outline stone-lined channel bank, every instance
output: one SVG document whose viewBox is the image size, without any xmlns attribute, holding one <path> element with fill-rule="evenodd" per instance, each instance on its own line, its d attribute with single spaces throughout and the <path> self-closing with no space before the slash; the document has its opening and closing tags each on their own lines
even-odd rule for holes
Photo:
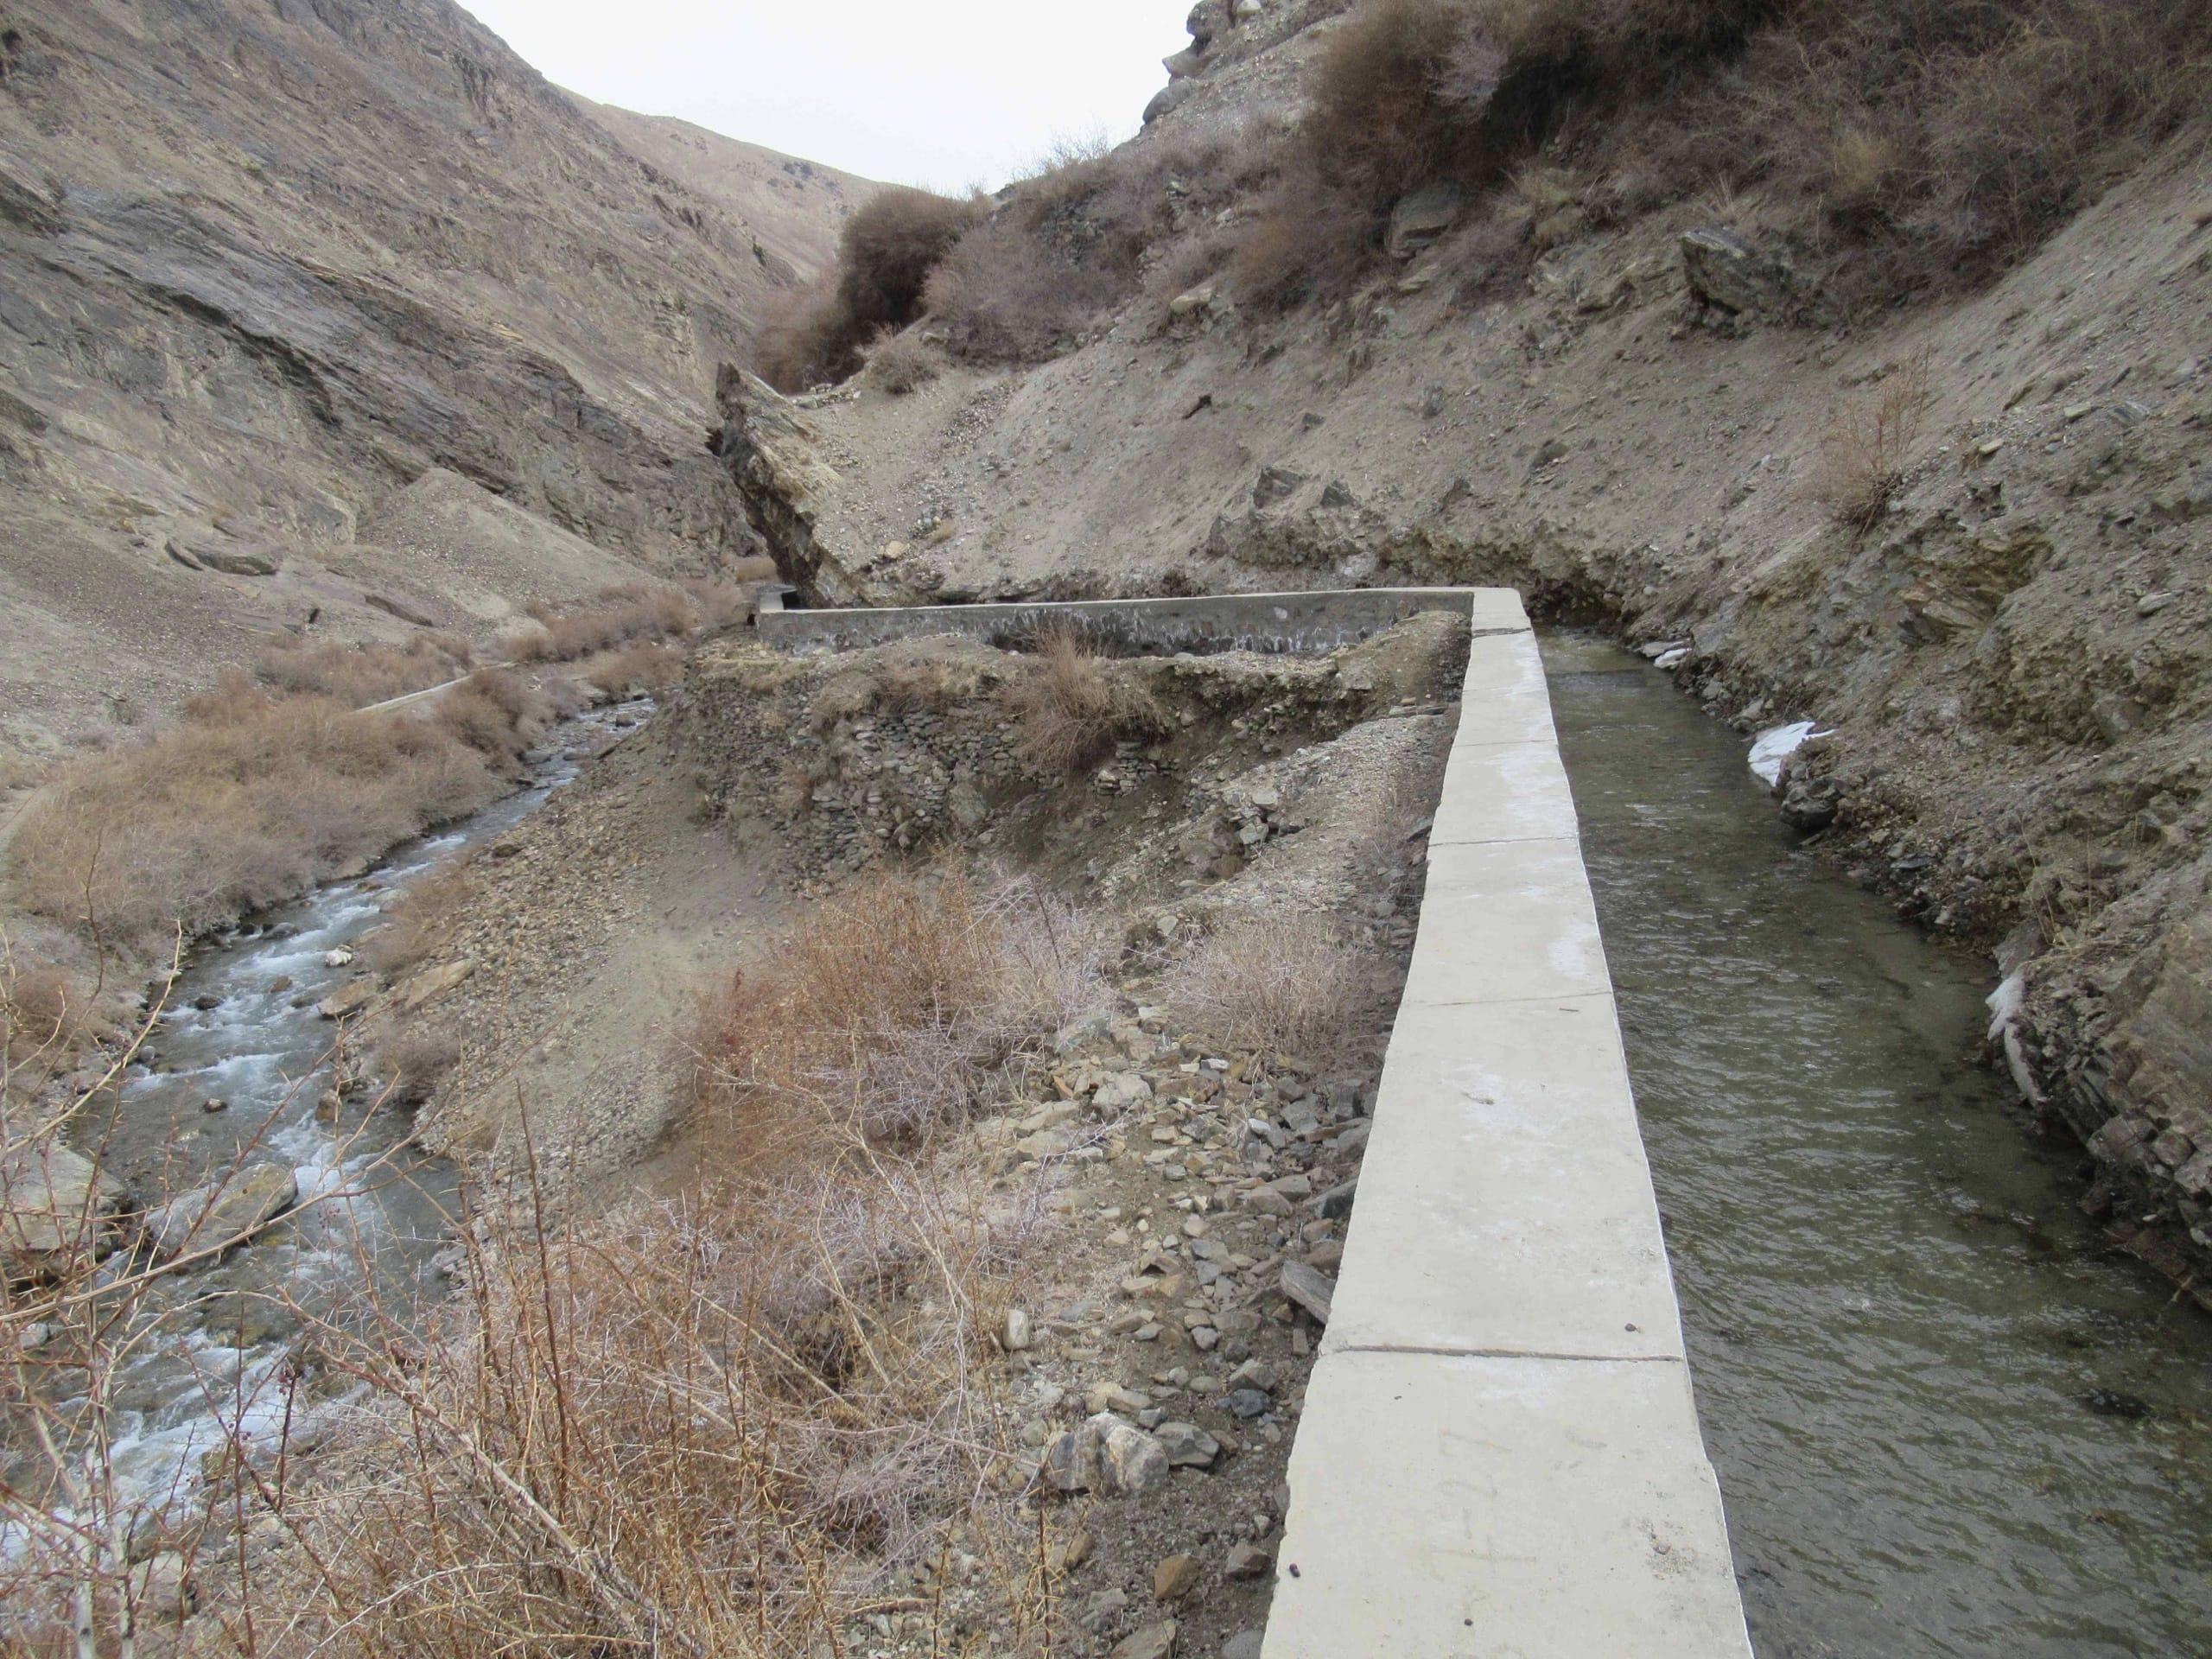
<svg viewBox="0 0 2212 1659">
<path fill-rule="evenodd" d="M 1575 637 L 1546 642 L 1548 674 L 1686 1327 L 1706 1441 L 1718 1471 L 1753 1643 L 1760 1658 L 2159 1659 L 2212 1653 L 2212 1325 L 2145 1268 L 2106 1250 L 2078 1212 L 2080 1153 L 2061 1135 L 2038 1141 L 2006 1087 L 1974 1065 L 1990 976 L 1981 962 L 1938 950 L 1798 846 L 1745 766 L 1743 742 L 1636 658 Z"/>
</svg>

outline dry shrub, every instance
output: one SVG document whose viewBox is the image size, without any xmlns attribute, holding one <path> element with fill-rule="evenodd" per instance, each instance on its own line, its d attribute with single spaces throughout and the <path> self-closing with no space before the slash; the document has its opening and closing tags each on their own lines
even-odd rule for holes
<svg viewBox="0 0 2212 1659">
<path fill-rule="evenodd" d="M 784 298 L 755 333 L 755 365 L 763 378 L 788 392 L 846 378 L 860 366 L 863 347 L 883 330 L 900 331 L 918 317 L 929 275 L 963 234 L 981 219 L 984 210 L 980 202 L 898 187 L 878 193 L 851 216 L 841 234 L 839 265 L 834 276 L 818 288 Z"/>
<path fill-rule="evenodd" d="M 607 588 L 578 605 L 564 607 L 542 602 L 530 606 L 530 618 L 502 636 L 501 648 L 513 662 L 568 662 L 639 641 L 676 639 L 724 628 L 749 613 L 752 593 L 736 579 L 690 578 L 680 584 L 626 583 Z"/>
<path fill-rule="evenodd" d="M 1161 982 L 1164 997 L 1193 1027 L 1229 1045 L 1325 1058 L 1355 1036 L 1374 1012 L 1383 969 L 1379 957 L 1323 917 L 1306 915 L 1240 918 L 1206 938 L 1167 971 Z"/>
<path fill-rule="evenodd" d="M 684 578 L 678 583 L 691 602 L 694 611 L 690 630 L 693 633 L 711 633 L 747 620 L 752 613 L 756 598 L 752 584 L 777 579 L 778 574 L 772 559 L 764 555 L 735 560 L 721 576 Z"/>
<path fill-rule="evenodd" d="M 679 648 L 666 645 L 639 643 L 594 661 L 583 672 L 585 679 L 604 694 L 615 697 L 658 694 L 677 683 L 682 673 L 683 654 Z"/>
<path fill-rule="evenodd" d="M 454 679 L 467 671 L 474 656 L 467 641 L 440 632 L 414 636 L 403 645 L 332 644 L 274 645 L 262 652 L 255 661 L 255 677 L 278 691 L 321 695 L 354 707 L 364 707 Z"/>
<path fill-rule="evenodd" d="M 543 1235 L 531 1206 L 472 1233 L 463 1300 L 420 1334 L 386 1324 L 366 1338 L 326 1338 L 332 1370 L 366 1385 L 316 1484 L 286 1499 L 296 1584 L 259 1589 L 259 1619 L 291 1629 L 336 1659 L 636 1652 L 721 1659 L 843 1650 L 847 1620 L 900 1592 L 899 1573 L 941 1554 L 948 1523 L 979 1548 L 1015 1630 L 1037 1618 L 1038 1523 L 1011 1501 L 1036 1454 L 1020 1446 L 985 1325 L 1017 1274 L 1032 1226 L 1024 1216 L 988 1217 L 963 1176 L 846 1142 L 802 1171 L 710 1187 L 689 1200 L 582 1219 L 560 1238 Z"/>
<path fill-rule="evenodd" d="M 947 365 L 944 352 L 912 332 L 881 334 L 874 344 L 866 349 L 863 377 L 868 385 L 893 396 L 906 395 L 938 378 Z"/>
<path fill-rule="evenodd" d="M 1876 395 L 1840 413 L 1823 434 L 1807 476 L 1806 493 L 1827 508 L 1838 522 L 1861 534 L 1877 524 L 1906 477 L 1934 399 L 1929 358 L 1924 353 L 1908 360 L 1890 375 Z"/>
<path fill-rule="evenodd" d="M 530 607 L 531 620 L 505 634 L 502 645 L 514 661 L 570 661 L 636 640 L 684 637 L 709 626 L 720 626 L 742 609 L 743 597 L 725 585 L 701 583 L 697 595 L 679 587 L 632 582 L 605 588 L 578 607 L 564 608 L 541 602 Z"/>
<path fill-rule="evenodd" d="M 399 975 L 442 950 L 450 940 L 465 910 L 478 891 L 474 874 L 465 864 L 416 879 L 390 913 L 390 920 L 366 939 L 361 952 L 372 966 L 387 976 Z"/>
<path fill-rule="evenodd" d="M 761 1150 L 819 1135 L 826 1126 L 857 1128 L 873 1140 L 910 1137 L 937 1123 L 961 1117 L 991 1090 L 1012 1084 L 1003 1068 L 1025 1044 L 1053 1032 L 1098 1000 L 1105 944 L 1102 928 L 1027 880 L 1007 880 L 987 898 L 965 876 L 949 874 L 930 880 L 906 875 L 874 876 L 814 912 L 772 962 L 741 973 L 707 1003 L 698 1043 L 700 1095 L 727 1154 L 754 1160 Z"/>
<path fill-rule="evenodd" d="M 49 965 L 21 963 L 10 952 L 0 957 L 0 1058 L 11 1066 L 58 1061 L 68 1053 L 77 1035 L 89 1022 L 91 1002 L 65 970 Z"/>
<path fill-rule="evenodd" d="M 483 670 L 442 694 L 434 703 L 435 722 L 486 758 L 502 765 L 510 765 L 541 735 L 553 717 L 552 699 L 522 677 L 503 670 Z"/>
<path fill-rule="evenodd" d="M 410 1025 L 380 1047 L 377 1069 L 387 1085 L 382 1098 L 391 1104 L 411 1108 L 425 1103 L 463 1059 L 463 1046 L 453 1034 L 422 1025 Z"/>
<path fill-rule="evenodd" d="M 1272 159 L 1246 129 L 1176 145 L 1153 142 L 1109 152 L 1097 146 L 1063 146 L 1023 181 L 987 221 L 965 234 L 932 275 L 926 295 L 927 312 L 957 357 L 986 362 L 1037 362 L 1078 341 L 1141 288 L 1147 255 L 1188 233 L 1204 238 L 1216 233 L 1215 214 L 1255 188 Z"/>
<path fill-rule="evenodd" d="M 1240 293 L 1281 306 L 1348 289 L 1372 268 L 1392 202 L 1410 190 L 1455 181 L 1478 200 L 1471 211 L 1539 226 L 1502 186 L 1516 166 L 1541 154 L 1571 158 L 1590 181 L 1578 205 L 1597 224 L 1712 188 L 1764 189 L 1783 226 L 1833 257 L 1832 287 L 1843 299 L 1877 297 L 1986 276 L 2018 257 L 2147 148 L 2180 130 L 2212 97 L 2212 9 L 2190 0 L 1369 0 L 1319 55 L 1309 75 L 1310 105 L 1281 162 L 1282 183 L 1236 262 Z"/>
<path fill-rule="evenodd" d="M 1077 773 L 1103 760 L 1121 741 L 1158 736 L 1165 728 L 1164 716 L 1148 689 L 1101 654 L 1088 636 L 1075 629 L 1055 629 L 1042 635 L 1023 672 L 1004 692 L 1007 709 L 1017 722 L 1016 749 L 1026 764 L 1045 773 Z"/>
<path fill-rule="evenodd" d="M 10 886 L 26 911 L 128 950 L 150 949 L 178 926 L 193 935 L 297 893 L 439 823 L 476 810 L 500 791 L 493 765 L 524 747 L 546 705 L 540 696 L 506 675 L 480 674 L 440 699 L 432 717 L 359 714 L 325 696 L 272 695 L 233 675 L 219 692 L 193 700 L 184 719 L 144 742 L 73 763 L 29 806 L 10 849 Z"/>
</svg>

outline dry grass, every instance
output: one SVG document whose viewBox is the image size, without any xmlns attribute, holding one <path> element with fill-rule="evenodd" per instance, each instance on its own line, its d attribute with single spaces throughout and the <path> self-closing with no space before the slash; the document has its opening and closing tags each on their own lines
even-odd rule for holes
<svg viewBox="0 0 2212 1659">
<path fill-rule="evenodd" d="M 232 677 L 219 691 L 192 701 L 183 719 L 143 742 L 74 763 L 29 806 L 11 848 L 8 879 L 16 899 L 29 913 L 69 926 L 99 944 L 143 953 L 181 928 L 188 937 L 297 893 L 429 828 L 479 808 L 500 791 L 499 769 L 530 743 L 550 709 L 543 696 L 509 675 L 478 673 L 423 714 L 359 715 L 327 696 L 274 695 Z"/>
<path fill-rule="evenodd" d="M 1380 957 L 1351 939 L 1327 918 L 1309 915 L 1240 918 L 1206 938 L 1163 976 L 1162 995 L 1193 1027 L 1230 1045 L 1327 1059 L 1369 1021 L 1386 974 Z"/>
<path fill-rule="evenodd" d="M 1042 772 L 1074 775 L 1107 758 L 1121 741 L 1155 737 L 1166 728 L 1160 709 L 1146 687 L 1099 653 L 1092 641 L 1078 630 L 1060 629 L 1044 633 L 1025 666 L 1026 671 L 1005 689 L 1005 702 L 1016 724 L 1016 747 L 1026 765 Z"/>
<path fill-rule="evenodd" d="M 868 385 L 893 396 L 906 395 L 938 378 L 948 365 L 943 351 L 910 331 L 882 334 L 866 349 L 863 378 Z"/>
<path fill-rule="evenodd" d="M 273 645 L 260 653 L 254 664 L 255 677 L 276 691 L 319 695 L 358 709 L 454 679 L 467 671 L 474 656 L 467 642 L 447 633 L 416 634 L 402 645 L 332 643 Z"/>
<path fill-rule="evenodd" d="M 869 653 L 868 659 L 830 677 L 813 696 L 807 713 L 816 731 L 827 734 L 838 721 L 872 714 L 890 716 L 939 712 L 980 695 L 985 686 L 988 671 L 973 656 L 944 652 L 938 640 L 924 639 L 890 644 Z"/>
<path fill-rule="evenodd" d="M 464 1050 L 459 1039 L 448 1033 L 416 1023 L 397 1033 L 378 1050 L 377 1071 L 384 1081 L 381 1098 L 390 1104 L 409 1108 L 418 1107 L 429 1099 L 447 1077 L 461 1065 Z"/>
<path fill-rule="evenodd" d="M 1027 1041 L 1056 1030 L 1099 996 L 1103 937 L 1097 926 L 1027 881 L 1009 882 L 987 901 L 964 875 L 926 880 L 903 875 L 874 877 L 812 914 L 773 963 L 741 974 L 708 1001 L 698 1042 L 701 1107 L 719 1124 L 713 1139 L 730 1155 L 749 1163 L 768 1147 L 855 1127 L 873 1141 L 909 1138 L 966 1113 L 991 1090 L 1009 1086 L 1007 1062 Z"/>
<path fill-rule="evenodd" d="M 44 1057 L 66 1052 L 89 1016 L 88 1001 L 70 976 L 57 968 L 43 965 L 19 965 L 11 956 L 0 965 L 0 1056 L 11 1066 L 22 1067 Z"/>
<path fill-rule="evenodd" d="M 1907 476 L 1934 401 L 1929 359 L 1923 354 L 1910 359 L 1892 372 L 1875 395 L 1839 415 L 1823 435 L 1807 474 L 1806 493 L 1827 508 L 1837 522 L 1862 535 L 1879 520 Z"/>
<path fill-rule="evenodd" d="M 948 1526 L 982 1548 L 1014 1624 L 1034 1615 L 1035 1522 L 1019 1525 L 1009 1497 L 1034 1457 L 1015 1445 L 985 1328 L 1000 1286 L 1018 1272 L 1021 1227 L 991 1224 L 965 1185 L 854 1146 L 810 1173 L 712 1187 L 684 1203 L 633 1208 L 546 1239 L 529 1215 L 486 1224 L 471 1247 L 463 1304 L 424 1333 L 390 1331 L 330 1346 L 333 1369 L 359 1380 L 365 1395 L 319 1484 L 283 1505 L 295 1582 L 257 1597 L 274 1651 L 479 1656 L 639 1651 L 715 1659 L 842 1650 L 849 1618 L 893 1600 L 897 1572 L 940 1554 Z M 949 1619 L 932 1638 L 957 1651 Z"/>
<path fill-rule="evenodd" d="M 415 880 L 390 913 L 390 919 L 365 941 L 360 953 L 372 967 L 388 976 L 403 973 L 442 950 L 451 938 L 461 916 L 478 890 L 474 874 L 465 862 Z"/>
<path fill-rule="evenodd" d="M 502 648 L 517 662 L 571 661 L 636 641 L 686 636 L 710 625 L 708 610 L 698 597 L 677 587 L 638 583 L 607 588 L 581 605 L 564 608 L 545 604 L 532 605 L 530 620 L 503 636 Z"/>
<path fill-rule="evenodd" d="M 1017 1506 L 1033 1467 L 992 1340 L 1035 1249 L 1039 1192 L 1005 1192 L 928 1129 L 966 1109 L 1009 1057 L 1090 1006 L 1113 936 L 1021 884 L 986 897 L 951 879 L 880 880 L 818 913 L 756 977 L 778 993 L 742 1001 L 747 1020 L 720 1035 L 703 1127 L 739 1135 L 746 1148 L 681 1199 L 608 1210 L 550 1186 L 533 1160 L 518 1189 L 466 1218 L 459 1298 L 429 1313 L 385 1303 L 373 1287 L 337 1315 L 297 1307 L 302 1361 L 215 1405 L 231 1432 L 195 1490 L 162 1495 L 157 1514 L 217 1605 L 197 1626 L 218 1652 L 261 1656 L 578 1656 L 632 1650 L 724 1659 L 843 1650 L 855 1619 L 884 1608 L 923 1610 L 926 1640 L 951 1654 L 973 1630 L 904 1595 L 906 1571 L 957 1548 L 978 1558 L 990 1623 L 1016 1655 L 1058 1649 L 1046 1523 Z M 33 1546 L 0 1561 L 12 1640 L 66 1636 L 78 1607 L 107 1653 L 156 1623 L 125 1591 L 126 1541 L 143 1512 L 111 1479 L 99 1414 L 41 1404 L 58 1454 L 6 1471 Z M 153 1290 L 167 1269 L 131 1269 L 95 1299 L 84 1273 L 21 1296 L 0 1285 L 0 1347 L 23 1400 L 104 1400 L 126 1355 L 171 1329 Z M 442 1039 L 410 1034 L 385 1056 L 400 1088 L 453 1062 Z M 769 1114 L 796 1116 L 804 1134 L 744 1134 Z"/>
<path fill-rule="evenodd" d="M 670 645 L 639 642 L 593 661 L 582 671 L 585 680 L 607 696 L 617 697 L 661 693 L 677 682 L 681 675 L 683 658 L 681 648 Z"/>
</svg>

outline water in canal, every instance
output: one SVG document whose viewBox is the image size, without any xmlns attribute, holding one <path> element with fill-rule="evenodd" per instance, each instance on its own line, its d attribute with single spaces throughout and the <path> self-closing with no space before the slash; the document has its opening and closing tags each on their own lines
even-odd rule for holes
<svg viewBox="0 0 2212 1659">
<path fill-rule="evenodd" d="M 1993 976 L 1986 961 L 1940 950 L 1797 845 L 1745 765 L 1745 744 L 1637 658 L 1568 635 L 1547 642 L 1548 670 L 1682 1306 L 1706 1440 L 1719 1474 L 1754 1643 L 1761 1658 L 2130 1659 L 2212 1655 L 2212 1322 L 2145 1268 L 2107 1253 L 2077 1211 L 2079 1148 L 2031 1139 L 2007 1089 L 1973 1064 Z"/>
</svg>

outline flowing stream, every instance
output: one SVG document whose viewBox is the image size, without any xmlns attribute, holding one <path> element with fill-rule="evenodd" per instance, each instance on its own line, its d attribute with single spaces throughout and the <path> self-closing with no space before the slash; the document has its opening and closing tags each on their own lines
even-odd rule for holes
<svg viewBox="0 0 2212 1659">
<path fill-rule="evenodd" d="M 404 847 L 361 877 L 333 882 L 193 951 L 111 1116 L 86 1115 L 74 1137 L 140 1193 L 185 1192 L 226 1173 L 268 1162 L 291 1170 L 301 1207 L 217 1263 L 187 1270 L 159 1284 L 129 1323 L 145 1338 L 117 1345 L 128 1355 L 114 1379 L 108 1432 L 118 1509 L 157 1512 L 189 1499 L 203 1456 L 224 1443 L 226 1423 L 252 1437 L 300 1428 L 306 1402 L 289 1399 L 284 1364 L 300 1328 L 293 1306 L 328 1314 L 362 1293 L 365 1275 L 385 1297 L 414 1298 L 429 1284 L 447 1241 L 457 1180 L 452 1166 L 408 1145 L 411 1115 L 392 1108 L 323 1109 L 338 1031 L 315 1007 L 362 971 L 346 958 L 408 887 L 526 818 L 652 708 L 643 701 L 589 712 L 563 724 L 529 757 L 527 785 L 448 830 Z"/>
<path fill-rule="evenodd" d="M 1547 641 L 1548 671 L 1683 1310 L 1706 1440 L 1719 1473 L 1753 1639 L 1760 1658 L 2165 1659 L 2212 1654 L 2212 1322 L 2140 1265 L 2107 1252 L 2078 1212 L 2080 1149 L 2032 1137 L 2008 1090 L 1974 1064 L 1993 976 L 1986 963 L 1939 950 L 1796 844 L 1745 764 L 1745 744 L 1637 658 L 1572 635 Z"/>
</svg>

